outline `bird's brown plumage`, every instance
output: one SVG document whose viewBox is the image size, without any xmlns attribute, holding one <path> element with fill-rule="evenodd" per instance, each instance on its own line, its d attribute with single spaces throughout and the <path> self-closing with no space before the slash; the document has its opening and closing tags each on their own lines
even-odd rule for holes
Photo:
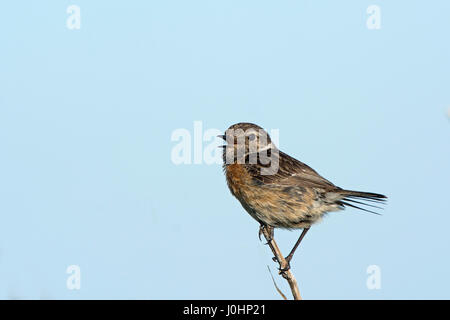
<svg viewBox="0 0 450 320">
<path fill-rule="evenodd" d="M 346 190 L 339 188 L 321 176 L 312 168 L 277 149 L 268 135 L 261 127 L 250 123 L 238 123 L 229 128 L 224 137 L 229 144 L 223 148 L 224 169 L 228 186 L 231 192 L 240 202 L 246 211 L 260 223 L 268 226 L 291 229 L 296 228 L 308 228 L 314 223 L 318 221 L 328 212 L 340 210 L 347 206 L 369 211 L 368 209 L 355 205 L 374 206 L 364 201 L 381 202 L 387 197 L 380 194 Z M 260 154 L 256 155 L 257 162 L 247 161 L 255 155 L 250 146 L 253 137 L 256 144 L 256 149 L 258 153 L 266 152 L 271 161 L 269 164 L 260 160 Z M 261 174 L 262 170 L 270 168 L 270 163 L 278 163 L 277 167 L 268 174 Z M 226 157 L 231 153 L 238 154 L 238 150 L 242 150 L 243 157 L 240 162 L 238 157 Z M 238 141 L 243 141 L 244 145 L 240 146 Z M 263 135 L 267 135 L 266 139 L 263 139 Z"/>
</svg>

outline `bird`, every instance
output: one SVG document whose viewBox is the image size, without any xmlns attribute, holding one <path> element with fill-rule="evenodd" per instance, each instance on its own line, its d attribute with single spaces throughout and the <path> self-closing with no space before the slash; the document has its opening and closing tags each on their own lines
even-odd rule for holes
<svg viewBox="0 0 450 320">
<path fill-rule="evenodd" d="M 377 204 L 385 203 L 387 196 L 376 193 L 348 190 L 340 188 L 320 175 L 312 168 L 298 160 L 279 150 L 266 131 L 261 127 L 255 124 L 247 122 L 241 122 L 232 125 L 226 130 L 224 135 L 218 135 L 227 142 L 223 146 L 223 168 L 229 190 L 247 212 L 252 217 L 260 224 L 259 238 L 265 227 L 270 235 L 268 242 L 272 241 L 275 228 L 292 230 L 302 229 L 300 236 L 289 254 L 285 258 L 287 265 L 280 267 L 280 271 L 288 271 L 293 255 L 311 226 L 319 222 L 327 213 L 342 210 L 349 207 L 377 214 L 372 208 L 381 209 Z"/>
</svg>

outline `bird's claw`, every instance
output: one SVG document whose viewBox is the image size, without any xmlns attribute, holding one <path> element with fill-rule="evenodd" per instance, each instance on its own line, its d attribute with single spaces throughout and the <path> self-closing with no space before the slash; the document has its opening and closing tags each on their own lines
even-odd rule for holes
<svg viewBox="0 0 450 320">
<path fill-rule="evenodd" d="M 272 230 L 268 227 L 264 226 L 266 225 L 261 225 L 259 229 L 259 231 L 258 236 L 260 241 L 262 241 L 261 239 L 261 235 L 263 235 L 263 231 L 266 227 L 268 229 L 269 233 L 269 238 L 267 239 L 267 243 L 264 244 L 267 245 L 273 240 L 273 228 Z"/>
<path fill-rule="evenodd" d="M 287 260 L 285 260 L 286 264 L 285 262 L 284 266 L 281 266 L 280 264 L 279 272 L 280 274 L 288 271 L 288 269 L 289 271 L 291 267 L 290 266 L 290 262 Z"/>
</svg>

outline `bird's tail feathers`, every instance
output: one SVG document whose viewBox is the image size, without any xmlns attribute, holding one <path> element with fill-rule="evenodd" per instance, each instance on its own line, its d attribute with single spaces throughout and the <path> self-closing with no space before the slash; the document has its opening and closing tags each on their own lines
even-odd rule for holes
<svg viewBox="0 0 450 320">
<path fill-rule="evenodd" d="M 347 190 L 340 190 L 339 194 L 344 197 L 338 201 L 338 204 L 358 209 L 375 214 L 380 215 L 380 213 L 367 209 L 367 207 L 379 209 L 383 209 L 383 208 L 373 204 L 384 204 L 387 199 L 385 195 L 374 193 L 357 191 Z"/>
</svg>

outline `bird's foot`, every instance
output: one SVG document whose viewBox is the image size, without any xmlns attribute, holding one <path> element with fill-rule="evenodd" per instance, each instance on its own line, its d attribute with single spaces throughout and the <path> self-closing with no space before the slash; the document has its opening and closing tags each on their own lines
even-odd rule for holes
<svg viewBox="0 0 450 320">
<path fill-rule="evenodd" d="M 282 273 L 288 271 L 290 268 L 290 262 L 293 256 L 289 255 L 284 259 L 284 261 L 280 263 L 280 267 L 279 269 L 280 273 Z"/>
<path fill-rule="evenodd" d="M 259 233 L 258 236 L 260 241 L 262 241 L 261 239 L 261 235 L 263 235 L 264 229 L 267 229 L 269 232 L 269 238 L 267 239 L 267 243 L 264 244 L 268 245 L 273 239 L 274 233 L 274 229 L 273 227 L 261 224 L 259 229 Z"/>
<path fill-rule="evenodd" d="M 286 272 L 291 269 L 290 265 L 290 261 L 286 260 L 284 260 L 282 264 L 281 262 L 280 264 L 279 272 L 280 274 Z"/>
<path fill-rule="evenodd" d="M 280 262 L 278 258 L 274 256 L 272 259 L 273 261 L 279 263 L 280 266 L 279 269 L 278 268 L 280 274 L 285 272 L 289 270 L 290 270 L 290 259 L 286 259 L 286 258 L 282 261 Z"/>
<path fill-rule="evenodd" d="M 259 240 L 262 241 L 261 238 L 262 233 L 263 235 L 263 230 L 264 226 L 262 225 L 260 225 L 258 236 Z"/>
</svg>

